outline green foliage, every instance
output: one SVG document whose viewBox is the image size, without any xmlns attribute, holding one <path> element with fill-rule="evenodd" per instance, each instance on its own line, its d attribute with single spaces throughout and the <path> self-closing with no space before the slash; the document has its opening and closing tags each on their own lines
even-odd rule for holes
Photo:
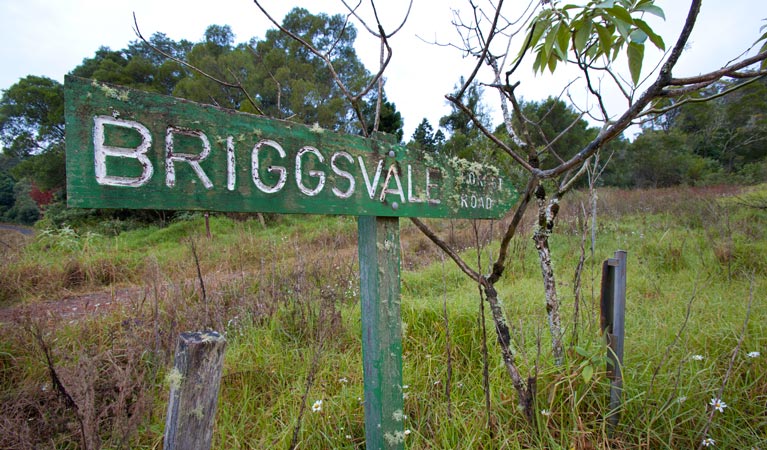
<svg viewBox="0 0 767 450">
<path fill-rule="evenodd" d="M 20 159 L 47 151 L 50 147 L 60 144 L 64 138 L 64 111 L 63 86 L 56 81 L 48 78 L 29 75 L 3 92 L 0 102 L 0 142 L 4 154 L 8 156 L 14 156 Z"/>
<path fill-rule="evenodd" d="M 469 160 L 482 160 L 495 151 L 479 128 L 475 121 L 487 129 L 491 128 L 490 116 L 486 107 L 482 102 L 483 90 L 481 85 L 475 81 L 468 86 L 463 95 L 462 102 L 470 112 L 471 116 L 451 102 L 451 113 L 440 118 L 439 125 L 446 130 L 449 137 L 440 151 L 449 156 L 455 156 Z M 461 85 L 466 84 L 462 76 L 452 95 L 457 95 Z"/>
<path fill-rule="evenodd" d="M 40 218 L 41 214 L 40 210 L 35 202 L 30 195 L 32 187 L 28 181 L 22 181 L 13 184 L 13 204 L 0 216 L 0 220 L 28 225 L 34 224 Z"/>
<path fill-rule="evenodd" d="M 526 42 L 530 43 L 520 51 L 519 59 L 531 48 L 535 56 L 532 70 L 542 72 L 547 69 L 554 73 L 558 63 L 568 62 L 568 54 L 571 50 L 579 64 L 591 65 L 594 61 L 602 57 L 611 62 L 617 59 L 625 49 L 632 81 L 635 86 L 639 84 L 644 56 L 645 43 L 648 39 L 658 49 L 665 50 L 665 43 L 643 18 L 647 14 L 666 19 L 663 10 L 652 0 L 591 0 L 584 6 L 572 4 L 561 5 L 557 2 L 546 2 L 549 6 L 544 8 L 531 23 Z"/>
<path fill-rule="evenodd" d="M 400 112 L 396 110 L 396 105 L 388 100 L 384 92 L 381 103 L 379 123 L 378 131 L 394 136 L 399 143 L 403 140 L 403 130 L 404 122 Z M 368 130 L 368 134 L 372 132 L 374 127 L 377 98 L 373 97 L 368 101 L 364 103 L 363 113 Z"/>
<path fill-rule="evenodd" d="M 605 184 L 624 186 L 669 186 L 678 184 L 699 185 L 722 184 L 754 184 L 767 181 L 767 173 L 764 165 L 767 160 L 767 117 L 764 113 L 767 108 L 767 84 L 763 79 L 746 85 L 738 81 L 717 83 L 686 99 L 691 101 L 654 118 L 644 126 L 641 134 L 630 144 L 619 146 L 613 154 L 609 149 L 602 154 L 612 155 L 604 177 Z M 674 105 L 666 101 L 655 106 L 661 108 L 668 108 Z"/>
<path fill-rule="evenodd" d="M 65 155 L 63 144 L 59 144 L 45 152 L 37 155 L 30 156 L 22 161 L 10 171 L 16 179 L 26 178 L 33 181 L 41 191 L 55 191 L 59 189 L 63 189 L 66 185 L 66 178 Z"/>
<path fill-rule="evenodd" d="M 278 30 L 266 31 L 265 40 L 251 43 L 253 69 L 248 75 L 247 85 L 255 92 L 261 109 L 269 116 L 293 120 L 307 124 L 317 123 L 324 128 L 355 133 L 355 118 L 348 102 L 344 100 L 340 89 L 333 79 L 324 61 L 291 38 Z M 320 53 L 325 54 L 334 65 L 339 76 L 351 92 L 356 93 L 369 81 L 370 75 L 359 60 L 353 46 L 357 33 L 355 28 L 341 15 L 329 16 L 323 13 L 312 15 L 304 8 L 294 8 L 283 19 L 283 27 L 314 46 Z"/>
<path fill-rule="evenodd" d="M 408 146 L 421 149 L 432 152 L 439 152 L 444 144 L 444 136 L 439 129 L 437 132 L 439 135 L 434 132 L 433 128 L 428 119 L 424 118 L 415 129 Z"/>
<path fill-rule="evenodd" d="M 0 170 L 0 217 L 4 216 L 5 212 L 9 210 L 13 205 L 15 201 L 14 186 L 15 182 L 11 176 Z"/>
</svg>

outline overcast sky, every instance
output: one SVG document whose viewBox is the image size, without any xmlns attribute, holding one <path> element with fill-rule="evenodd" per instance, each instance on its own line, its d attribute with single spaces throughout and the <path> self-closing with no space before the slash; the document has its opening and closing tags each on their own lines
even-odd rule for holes
<svg viewBox="0 0 767 450">
<path fill-rule="evenodd" d="M 0 89 L 6 89 L 23 77 L 29 75 L 43 75 L 63 82 L 63 76 L 103 46 L 122 50 L 135 38 L 132 13 L 136 13 L 142 33 L 147 36 L 161 31 L 174 40 L 200 41 L 208 24 L 230 25 L 239 43 L 252 37 L 263 38 L 267 29 L 273 28 L 251 0 L 136 0 L 126 1 L 104 0 L 0 0 Z M 389 100 L 395 103 L 405 119 L 405 140 L 409 138 L 417 125 L 425 116 L 435 127 L 440 117 L 450 112 L 443 95 L 451 92 L 459 77 L 469 75 L 474 60 L 466 59 L 454 48 L 424 42 L 458 43 L 456 30 L 451 24 L 454 10 L 470 12 L 467 0 L 415 0 L 408 22 L 391 41 L 394 54 L 387 76 L 386 89 Z M 759 28 L 767 22 L 767 0 L 706 0 L 688 51 L 675 72 L 675 76 L 688 76 L 718 68 L 747 49 L 760 35 Z M 666 10 L 666 21 L 650 19 L 650 24 L 665 38 L 667 47 L 671 47 L 682 25 L 689 2 L 682 0 L 661 0 L 657 3 Z M 299 4 L 313 12 L 341 13 L 346 11 L 340 0 L 317 0 L 306 2 L 263 0 L 262 4 L 279 20 L 293 7 Z M 527 100 L 542 99 L 550 95 L 559 95 L 563 82 L 546 75 L 525 75 L 519 88 Z M 407 9 L 408 0 L 378 1 L 384 29 L 391 30 L 399 25 Z M 379 55 L 378 43 L 358 25 L 357 52 L 370 71 L 375 71 Z M 496 96 L 488 96 L 487 105 L 497 118 Z M 372 21 L 370 11 L 362 10 L 365 19 Z M 507 0 L 507 4 L 523 3 Z M 483 81 L 491 81 L 485 73 Z M 644 67 L 653 66 L 648 60 Z"/>
</svg>

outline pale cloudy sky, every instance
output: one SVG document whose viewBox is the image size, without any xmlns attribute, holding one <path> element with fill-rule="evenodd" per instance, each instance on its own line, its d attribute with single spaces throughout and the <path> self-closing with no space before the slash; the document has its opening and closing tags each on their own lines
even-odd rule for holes
<svg viewBox="0 0 767 450">
<path fill-rule="evenodd" d="M 103 45 L 115 49 L 122 49 L 135 39 L 132 13 L 136 14 L 144 36 L 161 31 L 176 40 L 199 41 L 209 24 L 231 25 L 238 43 L 253 37 L 262 38 L 271 25 L 251 0 L 60 0 L 0 0 L 0 89 L 6 89 L 26 75 L 44 75 L 62 82 L 64 76 Z M 457 49 L 425 42 L 458 43 L 458 36 L 452 24 L 454 10 L 470 13 L 467 0 L 415 0 L 408 22 L 391 41 L 394 54 L 387 76 L 386 92 L 405 118 L 405 139 L 409 138 L 417 124 L 425 117 L 434 125 L 450 110 L 443 96 L 451 92 L 459 77 L 470 73 L 475 60 L 465 59 Z M 688 76 L 718 68 L 748 49 L 760 34 L 758 29 L 767 22 L 767 0 L 706 0 L 703 5 L 697 28 L 675 75 Z M 661 0 L 657 3 L 666 10 L 666 21 L 650 19 L 650 23 L 665 38 L 667 47 L 674 44 L 690 3 L 684 0 Z M 300 3 L 282 0 L 263 0 L 262 4 L 279 20 L 294 6 L 301 5 L 312 12 L 341 13 L 347 11 L 340 0 L 318 0 Z M 560 95 L 564 78 L 530 74 L 523 77 L 520 90 L 528 100 L 542 99 L 550 95 Z M 392 30 L 399 25 L 407 10 L 408 0 L 378 1 L 381 19 L 386 30 Z M 374 71 L 379 57 L 378 43 L 358 24 L 357 52 L 370 71 Z M 497 95 L 488 95 L 487 106 L 498 116 Z M 372 12 L 363 8 L 362 16 L 372 23 Z M 506 0 L 508 5 L 528 3 Z M 479 80 L 491 81 L 486 72 Z M 652 62 L 646 61 L 645 68 L 652 68 Z M 616 102 L 616 114 L 621 106 Z"/>
</svg>

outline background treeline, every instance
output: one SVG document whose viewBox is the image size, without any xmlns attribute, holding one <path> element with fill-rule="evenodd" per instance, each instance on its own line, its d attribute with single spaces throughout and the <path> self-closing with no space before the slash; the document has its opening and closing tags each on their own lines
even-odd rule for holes
<svg viewBox="0 0 767 450">
<path fill-rule="evenodd" d="M 261 112 L 269 116 L 348 133 L 361 134 L 360 123 L 322 60 L 279 31 L 269 30 L 263 39 L 237 43 L 229 26 L 211 25 L 200 42 L 175 41 L 157 32 L 147 42 L 136 40 L 120 51 L 102 47 L 70 72 L 74 75 L 252 113 Z M 767 179 L 767 80 L 759 79 L 741 87 L 738 81 L 716 83 L 670 113 L 663 110 L 671 104 L 655 105 L 658 112 L 642 124 L 641 132 L 631 141 L 621 138 L 602 151 L 601 161 L 605 167 L 600 184 L 624 187 L 654 187 L 732 183 L 759 183 Z M 95 222 L 116 224 L 115 232 L 133 223 L 168 219 L 167 213 L 155 211 L 70 211 L 65 208 L 64 119 L 63 84 L 49 78 L 30 75 L 3 91 L 0 106 L 0 221 L 33 224 L 43 216 L 51 226 L 91 219 Z M 371 76 L 354 51 L 355 28 L 346 24 L 343 16 L 314 15 L 298 7 L 286 16 L 282 25 L 330 56 L 347 87 L 358 91 L 369 82 Z M 551 146 L 554 152 L 540 152 L 548 158 L 568 158 L 598 133 L 579 113 L 559 98 L 523 102 L 528 121 L 525 125 L 541 149 Z M 406 144 L 437 152 L 474 159 L 502 159 L 466 115 L 455 109 L 434 125 L 424 118 Z M 379 129 L 403 140 L 403 118 L 394 105 L 383 95 Z M 492 127 L 491 118 L 482 100 L 483 88 L 475 83 L 467 93 L 474 116 L 486 127 Z M 361 107 L 368 128 L 372 127 L 377 95 L 374 89 L 364 98 Z M 552 138 L 567 128 L 565 137 L 552 142 Z"/>
</svg>

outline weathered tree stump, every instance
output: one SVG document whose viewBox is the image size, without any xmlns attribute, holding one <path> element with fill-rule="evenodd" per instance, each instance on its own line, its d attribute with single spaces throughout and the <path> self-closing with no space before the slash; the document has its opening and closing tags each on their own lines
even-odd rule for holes
<svg viewBox="0 0 767 450">
<path fill-rule="evenodd" d="M 210 450 L 215 415 L 226 344 L 225 338 L 216 332 L 187 332 L 180 335 L 175 355 L 174 367 L 168 377 L 170 384 L 170 396 L 167 413 L 164 441 L 164 450 Z"/>
</svg>

